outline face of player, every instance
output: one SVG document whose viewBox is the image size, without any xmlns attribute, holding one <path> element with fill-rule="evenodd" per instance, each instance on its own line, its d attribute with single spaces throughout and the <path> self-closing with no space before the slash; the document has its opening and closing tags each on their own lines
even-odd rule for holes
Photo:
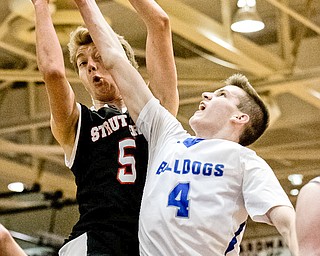
<svg viewBox="0 0 320 256">
<path fill-rule="evenodd" d="M 93 43 L 84 46 L 80 46 L 77 52 L 77 64 L 79 71 L 79 76 L 87 91 L 89 92 L 93 99 L 97 100 L 108 103 L 117 99 L 121 99 L 121 95 L 115 82 L 110 74 L 103 64 L 102 59 L 96 48 Z"/>
<path fill-rule="evenodd" d="M 204 92 L 202 95 L 203 100 L 200 103 L 199 108 L 190 119 L 189 122 L 191 127 L 197 134 L 201 134 L 210 132 L 212 135 L 217 134 L 230 122 L 231 118 L 237 118 L 241 113 L 237 106 L 240 102 L 240 97 L 246 95 L 245 91 L 240 88 L 236 86 L 229 85 L 212 92 Z"/>
</svg>

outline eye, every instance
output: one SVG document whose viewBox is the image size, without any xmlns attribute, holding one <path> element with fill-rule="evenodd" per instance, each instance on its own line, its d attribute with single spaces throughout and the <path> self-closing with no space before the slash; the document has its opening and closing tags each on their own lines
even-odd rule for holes
<svg viewBox="0 0 320 256">
<path fill-rule="evenodd" d="M 84 66 L 88 63 L 85 61 L 78 61 L 78 66 L 79 68 Z"/>
<path fill-rule="evenodd" d="M 223 91 L 221 91 L 217 93 L 217 94 L 218 97 L 223 96 L 221 97 L 226 97 L 226 93 Z"/>
</svg>

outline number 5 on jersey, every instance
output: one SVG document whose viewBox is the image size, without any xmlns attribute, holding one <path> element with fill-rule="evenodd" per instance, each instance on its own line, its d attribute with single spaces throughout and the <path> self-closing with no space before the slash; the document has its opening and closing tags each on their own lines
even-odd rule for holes
<svg viewBox="0 0 320 256">
<path fill-rule="evenodd" d="M 135 182 L 136 178 L 136 162 L 134 156 L 126 153 L 126 150 L 130 148 L 136 149 L 136 144 L 134 139 L 125 139 L 119 142 L 119 148 L 118 163 L 122 166 L 118 168 L 118 171 L 117 178 L 121 184 L 131 184 Z"/>
</svg>

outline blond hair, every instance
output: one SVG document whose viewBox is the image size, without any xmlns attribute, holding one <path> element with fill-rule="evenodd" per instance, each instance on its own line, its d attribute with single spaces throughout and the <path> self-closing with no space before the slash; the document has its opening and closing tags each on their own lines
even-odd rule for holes
<svg viewBox="0 0 320 256">
<path fill-rule="evenodd" d="M 72 32 L 71 32 L 70 36 L 70 40 L 68 44 L 69 53 L 70 57 L 70 61 L 74 67 L 77 73 L 79 72 L 77 64 L 77 59 L 76 55 L 78 50 L 80 46 L 87 45 L 93 43 L 93 41 L 91 37 L 87 28 L 80 26 Z M 121 36 L 117 34 L 118 39 L 122 46 L 126 54 L 129 61 L 130 61 L 131 65 L 137 69 L 138 69 L 138 65 L 135 59 L 134 52 L 132 48 L 128 42 Z"/>
</svg>

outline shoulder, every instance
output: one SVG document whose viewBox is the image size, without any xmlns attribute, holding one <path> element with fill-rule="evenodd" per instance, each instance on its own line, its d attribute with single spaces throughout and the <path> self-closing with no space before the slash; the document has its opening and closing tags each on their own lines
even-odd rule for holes
<svg viewBox="0 0 320 256">
<path fill-rule="evenodd" d="M 238 157 L 242 158 L 243 159 L 252 159 L 259 158 L 254 150 L 251 149 L 243 146 L 238 143 L 229 140 L 219 139 L 213 139 L 212 142 L 215 146 L 219 148 L 219 150 L 227 151 L 229 154 L 238 155 Z"/>
<path fill-rule="evenodd" d="M 147 124 L 149 125 L 153 123 L 158 123 L 169 122 L 169 120 L 175 120 L 175 118 L 160 104 L 159 100 L 153 97 L 147 102 L 147 103 L 144 107 L 140 113 L 136 123 L 138 127 L 142 126 L 142 124 Z"/>
<path fill-rule="evenodd" d="M 310 180 L 309 183 L 319 183 L 320 185 L 320 176 L 319 176 L 317 177 L 316 177 Z"/>
<path fill-rule="evenodd" d="M 319 198 L 320 194 L 320 176 L 319 176 L 312 179 L 301 188 L 298 198 L 298 200 L 299 202 L 299 199 L 304 198 L 303 200 L 305 200 L 305 198 L 312 198 L 312 200 L 316 200 L 316 198 Z"/>
</svg>

